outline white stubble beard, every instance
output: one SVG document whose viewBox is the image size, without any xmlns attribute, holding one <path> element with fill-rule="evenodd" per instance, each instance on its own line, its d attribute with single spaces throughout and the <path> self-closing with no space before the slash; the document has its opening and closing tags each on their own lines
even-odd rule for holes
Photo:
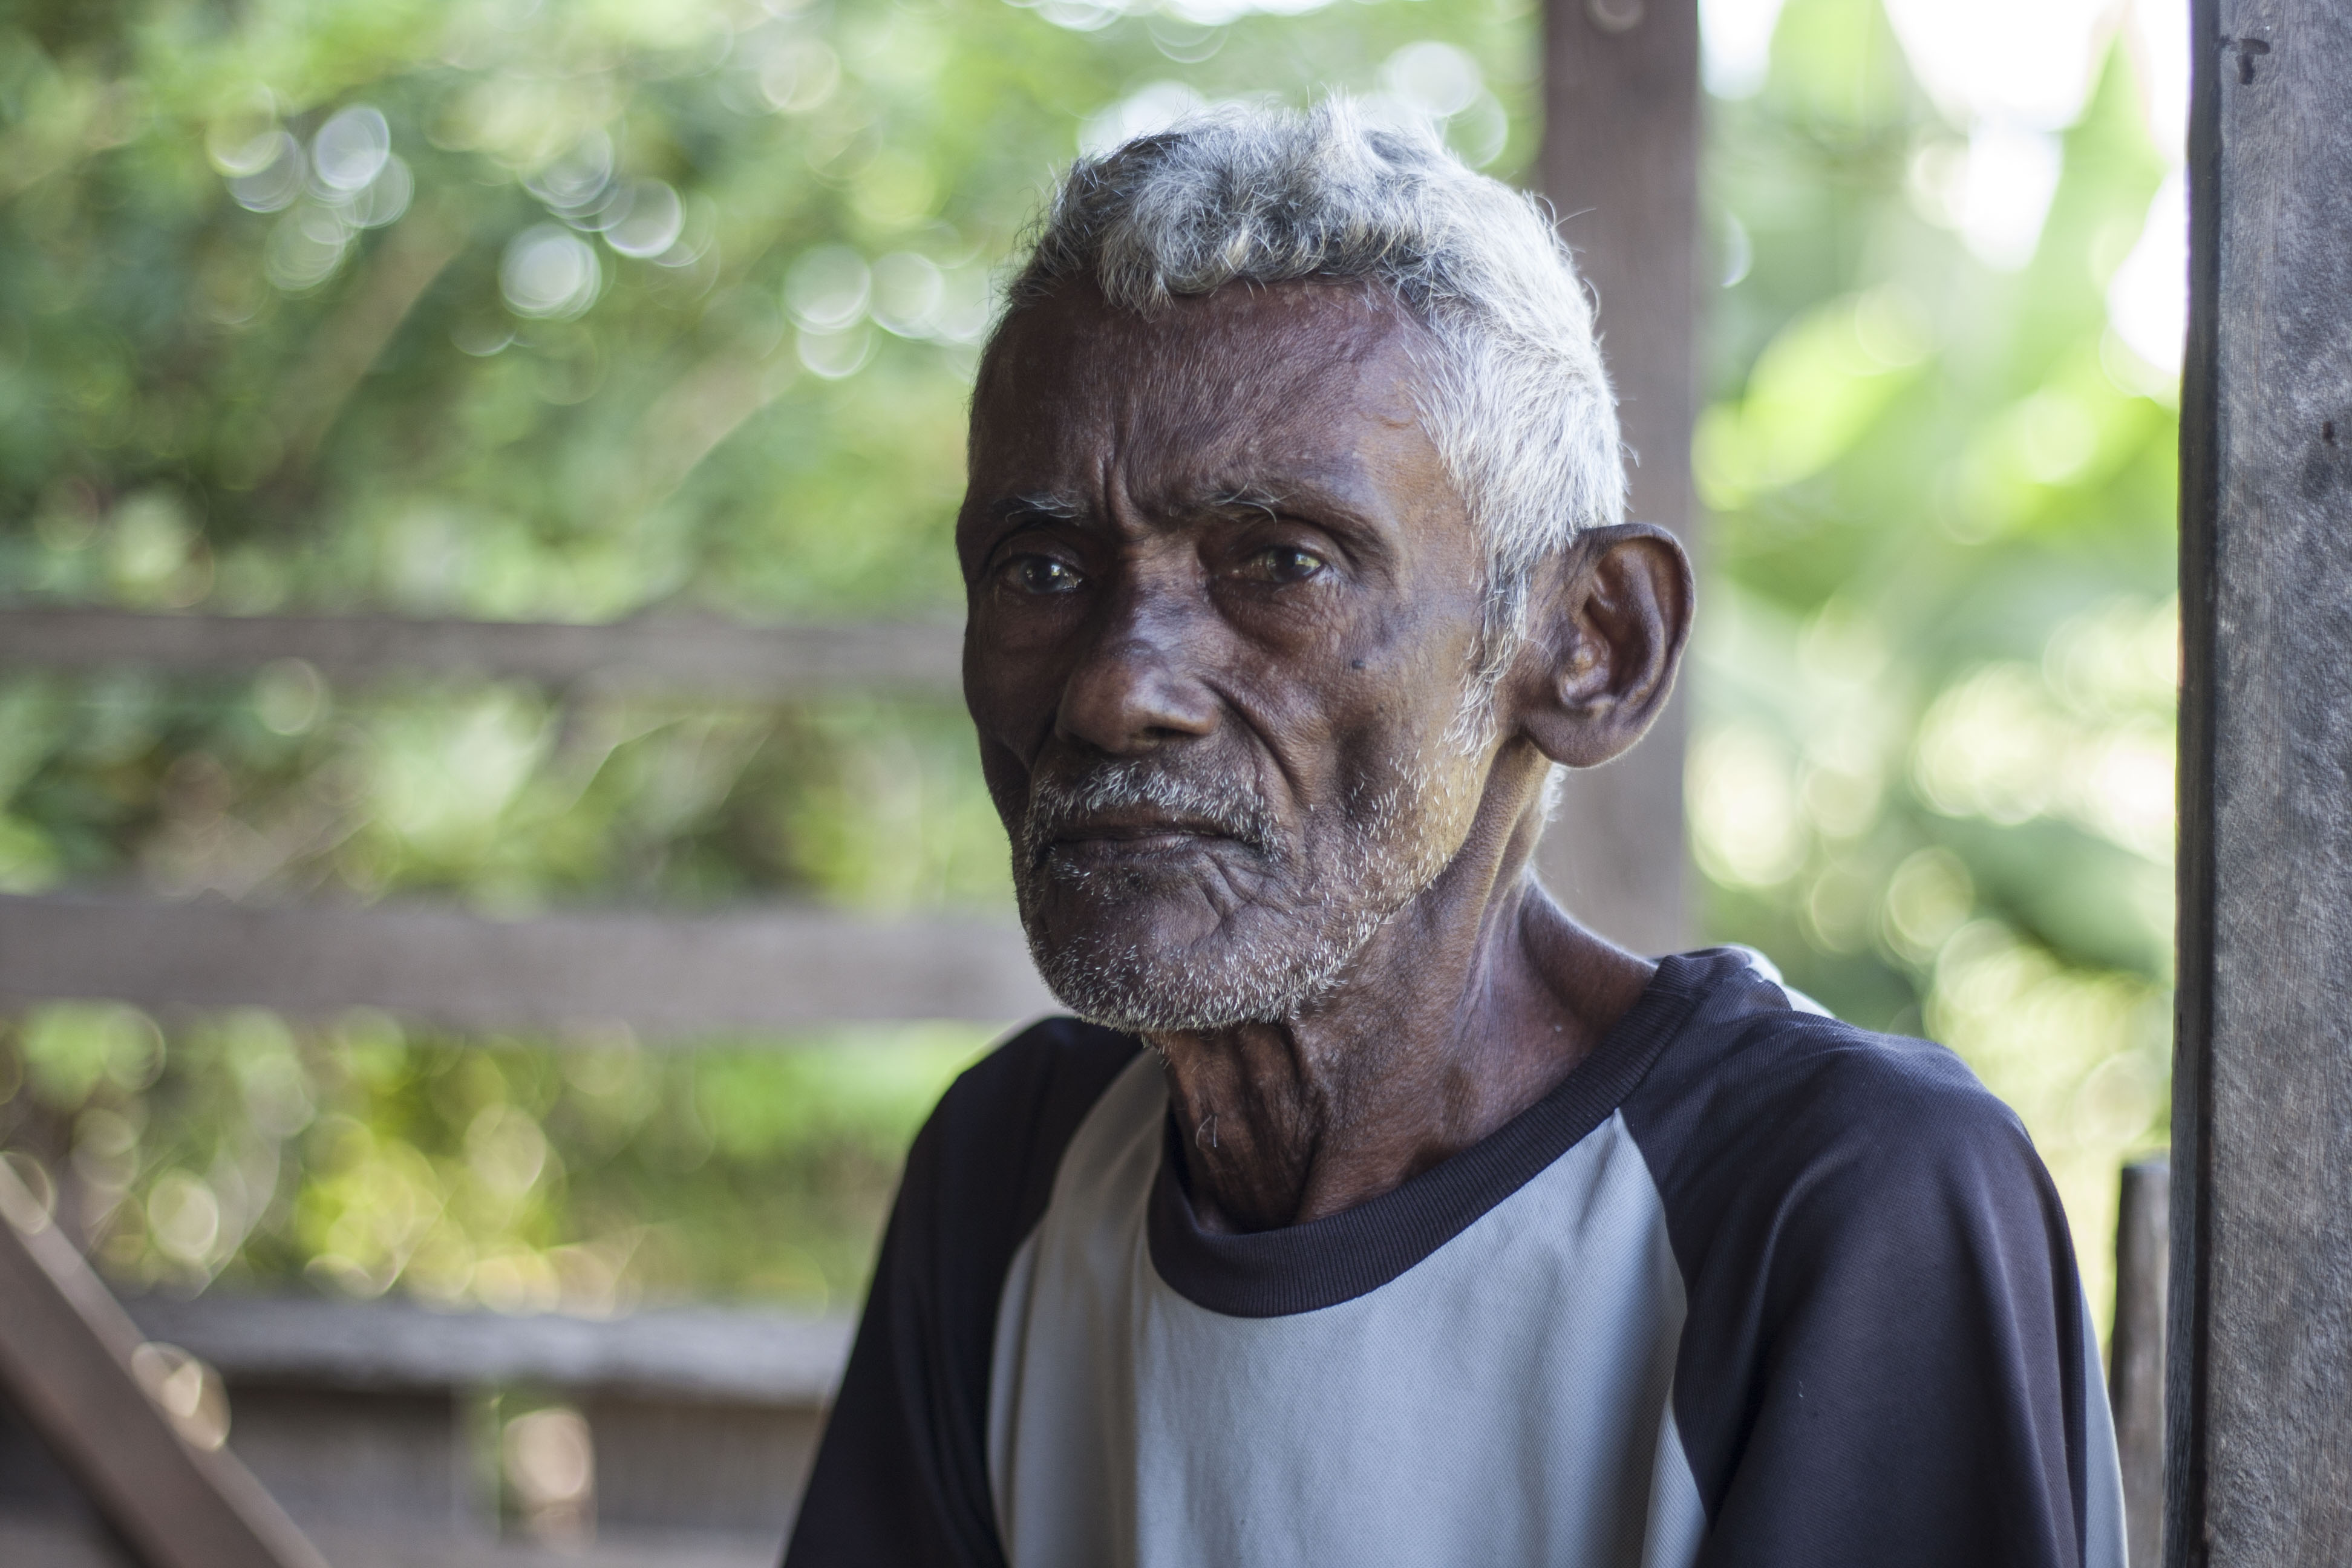
<svg viewBox="0 0 2352 1568">
<path fill-rule="evenodd" d="M 1253 847 L 1279 879 L 1301 877 L 1298 853 L 1275 837 L 1273 813 L 1252 785 L 1240 802 L 1228 790 L 1209 794 L 1192 781 L 1122 763 L 1095 774 L 1078 787 L 1035 785 L 1013 848 L 1016 891 L 1034 960 L 1055 995 L 1083 1018 L 1132 1034 L 1164 1034 L 1294 1020 L 1328 997 L 1378 931 L 1434 883 L 1461 847 L 1477 801 L 1469 778 L 1477 762 L 1451 730 L 1346 826 L 1335 862 L 1306 872 L 1333 897 L 1293 899 L 1289 908 L 1312 919 L 1303 931 L 1297 921 L 1253 921 L 1237 940 L 1225 938 L 1226 925 L 1183 950 L 1147 952 L 1132 944 L 1118 948 L 1084 937 L 1050 945 L 1043 937 L 1040 902 L 1054 873 L 1043 865 L 1038 823 L 1073 802 L 1093 810 L 1120 805 L 1155 805 L 1221 820 L 1259 838 Z"/>
</svg>

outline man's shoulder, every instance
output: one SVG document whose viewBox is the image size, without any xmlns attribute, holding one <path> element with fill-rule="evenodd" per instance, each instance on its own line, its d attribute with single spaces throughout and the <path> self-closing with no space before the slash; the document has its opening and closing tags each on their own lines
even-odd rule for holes
<svg viewBox="0 0 2352 1568">
<path fill-rule="evenodd" d="M 2113 1464 L 2096 1420 L 2097 1369 L 2058 1197 L 2019 1119 L 1948 1048 L 1799 1010 L 1769 975 L 1711 953 L 1685 1023 L 1623 1109 L 1655 1180 L 1685 1301 L 1672 1395 L 1677 1429 L 1710 1526 L 1728 1538 L 1774 1540 L 1788 1561 L 2070 1562 L 2086 1554 L 2089 1471 Z"/>
<path fill-rule="evenodd" d="M 2022 1139 L 2024 1131 L 2015 1116 L 1953 1051 L 1928 1040 L 1875 1032 L 1796 1005 L 1777 977 L 1751 969 L 1743 974 L 1709 953 L 1716 972 L 1675 1038 L 1628 1101 L 1628 1119 L 1671 1124 L 1685 1138 L 1737 1140 L 1752 1131 L 1785 1144 L 1792 1135 L 1918 1150 L 1990 1137 Z"/>
<path fill-rule="evenodd" d="M 1719 1119 L 1759 1121 L 1784 1133 L 1804 1129 L 1822 1137 L 1856 1134 L 1872 1145 L 1919 1149 L 1992 1136 L 2022 1136 L 2022 1126 L 2009 1107 L 1990 1092 L 1955 1052 L 1930 1040 L 1871 1031 L 1833 1017 L 1791 1013 L 1753 1020 L 1726 1042 L 1712 1068 L 1708 1104 Z"/>
<path fill-rule="evenodd" d="M 1623 1109 L 1671 1212 L 1705 1230 L 1739 1212 L 1774 1223 L 1902 1225 L 1954 1199 L 2038 1209 L 2052 1199 L 2048 1180 L 2022 1124 L 1953 1051 L 1930 1041 L 1876 1032 L 1790 1005 L 1784 990 L 1768 977 L 1719 976 Z"/>
</svg>

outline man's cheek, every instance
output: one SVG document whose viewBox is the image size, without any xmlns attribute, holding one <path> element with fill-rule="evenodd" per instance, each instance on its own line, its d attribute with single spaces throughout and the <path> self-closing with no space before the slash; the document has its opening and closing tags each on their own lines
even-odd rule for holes
<svg viewBox="0 0 2352 1568">
<path fill-rule="evenodd" d="M 983 738 L 980 747 L 982 780 L 1002 822 L 1017 845 L 1021 827 L 1028 811 L 1029 773 L 1010 749 Z"/>
</svg>

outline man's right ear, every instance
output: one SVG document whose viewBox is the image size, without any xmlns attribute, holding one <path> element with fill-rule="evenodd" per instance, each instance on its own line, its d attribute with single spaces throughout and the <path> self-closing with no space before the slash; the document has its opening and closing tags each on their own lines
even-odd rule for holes
<svg viewBox="0 0 2352 1568">
<path fill-rule="evenodd" d="M 1510 679 L 1517 696 L 1518 727 L 1551 760 L 1575 768 L 1593 767 L 1619 756 L 1638 741 L 1665 704 L 1689 635 L 1695 601 L 1695 576 L 1687 555 L 1673 533 L 1654 525 L 1630 522 L 1589 530 L 1535 585 L 1528 611 L 1528 634 Z"/>
</svg>

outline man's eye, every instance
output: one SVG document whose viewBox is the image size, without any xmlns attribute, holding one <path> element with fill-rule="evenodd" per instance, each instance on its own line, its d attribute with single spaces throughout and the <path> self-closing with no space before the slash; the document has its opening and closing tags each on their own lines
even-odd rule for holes
<svg viewBox="0 0 2352 1568">
<path fill-rule="evenodd" d="M 1256 580 L 1280 584 L 1302 582 L 1323 571 L 1327 563 L 1323 558 L 1311 552 L 1295 547 L 1276 545 L 1259 550 L 1244 563 L 1244 574 Z"/>
<path fill-rule="evenodd" d="M 1025 592 L 1041 595 L 1053 595 L 1072 592 L 1084 581 L 1079 573 L 1063 562 L 1046 556 L 1022 556 L 1010 564 L 1010 574 L 1014 584 Z"/>
</svg>

